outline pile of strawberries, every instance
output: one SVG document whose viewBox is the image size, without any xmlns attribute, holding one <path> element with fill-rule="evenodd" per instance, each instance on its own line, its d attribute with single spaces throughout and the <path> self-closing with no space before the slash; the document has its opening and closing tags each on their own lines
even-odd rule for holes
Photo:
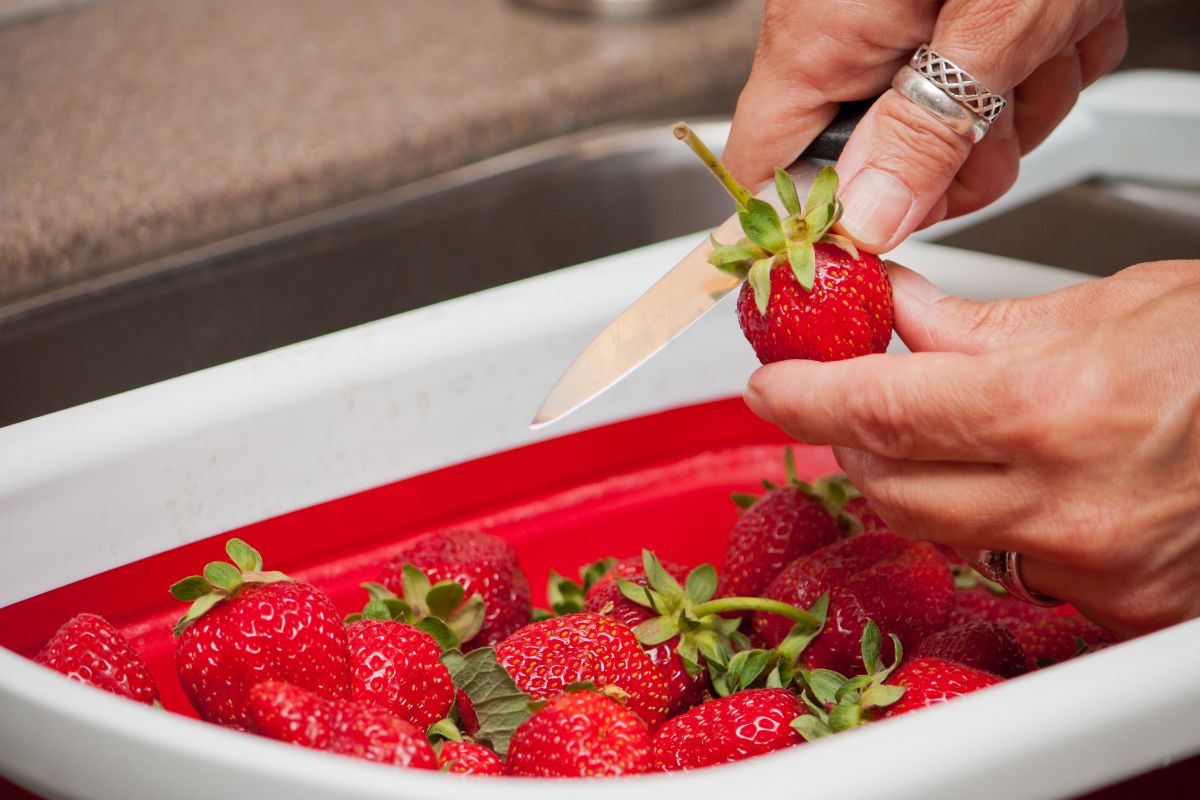
<svg viewBox="0 0 1200 800">
<path fill-rule="evenodd" d="M 228 562 L 214 562 L 170 587 L 174 596 L 191 604 L 176 628 L 176 665 L 181 685 L 202 719 L 274 739 L 395 766 L 470 774 L 539 777 L 612 776 L 696 768 L 744 759 L 843 731 L 951 698 L 1108 644 L 1112 636 L 1067 607 L 1049 610 L 1021 604 L 979 579 L 951 553 L 899 538 L 838 475 L 809 484 L 795 479 L 788 454 L 789 480 L 760 497 L 734 496 L 744 509 L 730 534 L 722 569 L 660 562 L 652 553 L 586 565 L 577 581 L 551 574 L 547 610 L 533 608 L 529 585 L 509 544 L 478 530 L 435 531 L 401 544 L 371 584 L 362 612 L 343 619 L 318 587 L 264 569 L 259 553 L 238 538 L 227 542 Z M 143 659 L 114 627 L 93 613 L 66 622 L 35 660 L 72 678 L 144 703 L 158 703 L 158 688 Z"/>
</svg>

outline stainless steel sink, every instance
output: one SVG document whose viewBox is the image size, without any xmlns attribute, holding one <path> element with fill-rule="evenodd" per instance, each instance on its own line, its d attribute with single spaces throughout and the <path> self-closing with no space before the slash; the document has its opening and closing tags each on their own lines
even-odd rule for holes
<svg viewBox="0 0 1200 800">
<path fill-rule="evenodd" d="M 729 199 L 662 121 L 609 127 L 551 141 L 340 207 L 128 269 L 109 278 L 0 308 L 0 372 L 7 388 L 0 395 L 0 426 L 382 317 L 711 226 L 731 212 Z M 1104 275 L 1137 261 L 1200 255 L 1200 194 L 1193 190 L 1093 182 L 1071 187 L 946 237 L 948 244 Z M 702 136 L 720 142 L 728 122 L 712 121 L 698 125 Z"/>
</svg>

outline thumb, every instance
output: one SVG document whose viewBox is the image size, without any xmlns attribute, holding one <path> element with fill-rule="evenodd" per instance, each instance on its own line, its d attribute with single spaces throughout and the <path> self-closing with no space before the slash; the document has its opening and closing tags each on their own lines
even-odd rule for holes
<svg viewBox="0 0 1200 800">
<path fill-rule="evenodd" d="M 956 352 L 974 354 L 1040 342 L 1070 334 L 1095 325 L 1100 321 L 1126 315 L 1156 297 L 1182 287 L 1200 283 L 1200 270 L 1194 262 L 1174 261 L 1136 265 L 1107 278 L 1090 281 L 1038 296 L 990 301 L 974 301 L 948 295 L 918 273 L 892 262 L 887 263 L 893 289 L 895 328 L 911 351 Z"/>
</svg>

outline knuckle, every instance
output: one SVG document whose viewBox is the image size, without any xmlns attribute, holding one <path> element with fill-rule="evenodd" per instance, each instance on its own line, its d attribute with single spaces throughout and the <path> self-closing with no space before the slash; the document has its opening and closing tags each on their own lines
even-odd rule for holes
<svg viewBox="0 0 1200 800">
<path fill-rule="evenodd" d="M 848 398 L 847 412 L 855 424 L 864 448 L 874 453 L 890 458 L 899 458 L 911 453 L 912 437 L 904 423 L 903 405 L 893 382 L 882 382 L 878 391 L 855 393 Z"/>
<path fill-rule="evenodd" d="M 922 183 L 931 184 L 927 189 L 943 190 L 965 161 L 970 149 L 969 143 L 936 117 L 893 91 L 872 108 L 876 116 L 874 123 L 879 134 L 877 140 L 885 144 L 871 159 L 877 167 L 894 174 L 912 174 L 915 168 Z"/>
</svg>

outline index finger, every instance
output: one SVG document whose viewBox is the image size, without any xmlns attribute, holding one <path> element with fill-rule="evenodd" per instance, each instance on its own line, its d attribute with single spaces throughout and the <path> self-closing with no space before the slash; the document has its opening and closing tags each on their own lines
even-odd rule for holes
<svg viewBox="0 0 1200 800">
<path fill-rule="evenodd" d="M 752 374 L 744 397 L 751 410 L 800 441 L 812 444 L 842 445 L 896 459 L 1006 463 L 1014 447 L 1019 447 L 1023 406 L 1021 382 L 1010 379 L 1009 361 L 993 354 L 919 353 L 904 355 L 871 355 L 837 362 L 787 361 L 767 365 Z"/>
</svg>

